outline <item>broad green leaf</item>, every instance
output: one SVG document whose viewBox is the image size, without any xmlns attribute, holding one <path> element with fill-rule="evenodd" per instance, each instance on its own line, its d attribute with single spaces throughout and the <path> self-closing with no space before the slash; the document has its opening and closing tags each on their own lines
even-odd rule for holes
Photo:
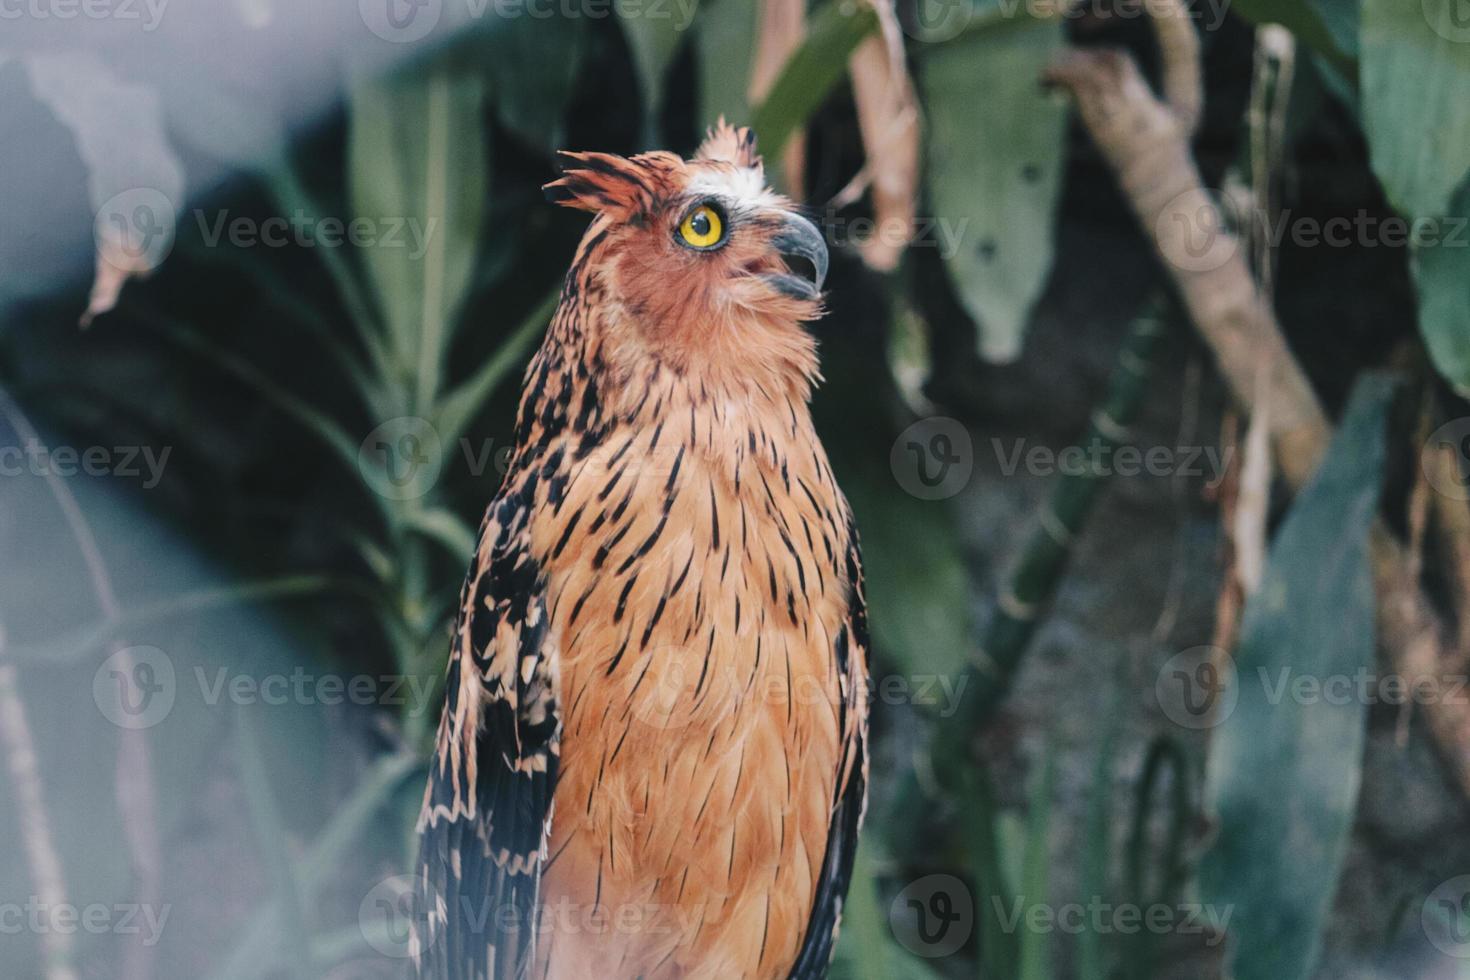
<svg viewBox="0 0 1470 980">
<path fill-rule="evenodd" d="M 1415 248 L 1412 267 L 1418 294 L 1420 329 L 1436 368 L 1463 396 L 1470 397 L 1470 178 L 1455 195 L 1447 220 L 1438 223 L 1439 238 Z"/>
<path fill-rule="evenodd" d="M 564 112 L 573 93 L 585 44 L 587 18 L 575 16 L 555 16 L 547 18 L 531 17 L 512 18 L 491 35 L 485 57 L 491 80 L 491 98 L 501 123 L 532 146 L 547 151 L 564 147 Z"/>
<path fill-rule="evenodd" d="M 961 37 L 921 53 L 921 75 L 928 115 L 925 153 L 931 207 L 948 225 L 935 239 L 962 304 L 979 327 L 979 352 L 990 361 L 1010 361 L 1019 356 L 1031 310 L 1043 287 L 1053 259 L 1053 218 L 1060 190 L 1067 114 L 1064 106 L 1041 90 L 1040 75 L 1063 41 L 1061 23 L 1040 21 Z"/>
<path fill-rule="evenodd" d="M 760 146 L 769 149 L 783 147 L 788 137 L 818 109 L 845 73 L 848 57 L 863 39 L 878 28 L 878 18 L 872 7 L 866 3 L 850 6 L 838 1 L 821 7 L 812 15 L 806 40 L 791 56 L 762 103 L 754 112 L 751 122 Z"/>
<path fill-rule="evenodd" d="M 513 369 L 524 361 L 526 353 L 541 336 L 557 305 L 560 294 L 558 289 L 552 291 L 498 346 L 493 357 L 478 368 L 473 375 L 445 394 L 435 411 L 435 426 L 444 444 L 454 444 L 483 407 L 486 400 L 507 377 Z"/>
<path fill-rule="evenodd" d="M 1236 980 L 1301 980 L 1312 975 L 1350 833 L 1360 783 L 1366 698 L 1292 697 L 1292 681 L 1305 677 L 1326 685 L 1334 678 L 1353 678 L 1374 665 L 1374 596 L 1368 538 L 1377 508 L 1385 454 L 1385 419 L 1393 391 L 1387 379 L 1372 375 L 1357 385 L 1339 432 L 1317 474 L 1295 501 L 1272 547 L 1261 589 L 1247 602 L 1233 679 L 1239 697 L 1214 734 L 1206 775 L 1205 804 L 1220 834 L 1204 857 L 1199 876 L 1204 902 L 1234 910 L 1229 922 Z"/>
<path fill-rule="evenodd" d="M 663 100 L 663 79 L 695 17 L 698 0 L 670 0 L 662 4 L 649 0 L 614 0 L 614 9 L 628 45 L 637 76 L 644 110 L 645 130 L 643 136 L 645 143 L 657 142 L 658 136 L 656 123 Z"/>
<path fill-rule="evenodd" d="M 925 962 L 908 954 L 895 940 L 880 897 L 878 869 L 882 862 L 872 835 L 866 835 L 860 845 L 855 858 L 851 882 L 843 910 L 842 930 L 838 939 L 833 975 L 840 980 L 929 980 L 937 975 Z"/>
<path fill-rule="evenodd" d="M 1373 168 L 1395 207 L 1408 217 L 1435 218 L 1445 215 L 1453 194 L 1470 169 L 1470 24 L 1457 13 L 1461 0 L 1364 0 L 1361 29 L 1361 103 Z"/>
<path fill-rule="evenodd" d="M 751 64 L 756 41 L 758 5 L 741 0 L 706 0 L 701 6 L 695 36 L 698 63 L 700 117 L 697 121 L 701 127 L 712 125 L 722 116 L 734 126 L 749 123 L 751 111 L 747 96 Z"/>
<path fill-rule="evenodd" d="M 456 56 L 441 60 L 423 73 L 360 82 L 351 96 L 349 112 L 348 176 L 352 217 L 367 220 L 378 233 L 373 245 L 363 249 L 364 259 L 404 381 L 414 393 L 413 410 L 424 411 L 437 395 L 453 321 L 457 316 L 474 271 L 489 168 L 488 135 L 483 120 L 485 85 L 483 74 L 465 67 Z"/>
</svg>

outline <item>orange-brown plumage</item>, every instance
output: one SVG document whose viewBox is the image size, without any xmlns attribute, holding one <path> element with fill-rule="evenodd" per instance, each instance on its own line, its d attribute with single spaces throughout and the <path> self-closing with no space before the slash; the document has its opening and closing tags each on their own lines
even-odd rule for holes
<svg viewBox="0 0 1470 980">
<path fill-rule="evenodd" d="M 825 272 L 816 232 L 765 187 L 749 134 L 721 125 L 692 162 L 659 152 L 630 159 L 573 153 L 551 196 L 597 213 L 578 252 L 546 341 L 528 370 L 511 470 L 486 516 L 452 651 L 446 708 L 421 824 L 429 914 L 419 936 L 421 973 L 432 976 L 639 977 L 810 977 L 825 973 L 854 847 L 865 785 L 866 637 L 855 532 L 806 408 L 817 367 L 815 345 L 800 323 L 820 315 L 816 287 L 788 271 L 782 251 L 799 251 Z M 726 240 L 703 251 L 681 245 L 679 222 L 703 205 L 717 210 Z"/>
</svg>

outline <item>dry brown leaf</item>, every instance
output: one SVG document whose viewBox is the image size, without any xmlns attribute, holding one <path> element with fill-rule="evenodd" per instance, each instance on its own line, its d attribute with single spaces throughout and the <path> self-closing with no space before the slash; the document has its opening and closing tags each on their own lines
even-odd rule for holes
<svg viewBox="0 0 1470 980">
<path fill-rule="evenodd" d="M 853 93 L 867 160 L 864 172 L 870 190 L 876 231 L 861 244 L 861 253 L 868 266 L 884 272 L 894 269 L 913 234 L 918 190 L 920 133 L 917 100 L 905 60 L 902 37 L 892 0 L 872 0 L 880 21 L 880 32 L 862 42 L 851 56 L 849 64 Z"/>
<path fill-rule="evenodd" d="M 123 287 L 130 278 L 146 276 L 152 269 L 148 256 L 118 243 L 111 236 L 101 239 L 96 257 L 94 279 L 87 308 L 81 316 L 79 321 L 82 328 L 90 327 L 96 317 L 110 311 L 115 307 Z"/>
</svg>

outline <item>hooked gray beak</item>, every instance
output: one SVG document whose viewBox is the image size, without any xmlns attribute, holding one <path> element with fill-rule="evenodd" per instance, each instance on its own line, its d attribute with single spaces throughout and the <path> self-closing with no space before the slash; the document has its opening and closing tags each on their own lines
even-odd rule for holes
<svg viewBox="0 0 1470 980">
<path fill-rule="evenodd" d="M 761 277 L 780 293 L 796 299 L 813 300 L 818 298 L 828 270 L 828 250 L 821 231 L 810 220 L 796 213 L 787 212 L 783 216 L 781 229 L 772 237 L 772 246 L 783 256 L 803 259 L 810 263 L 814 274 L 812 280 L 793 272 L 766 275 Z"/>
</svg>

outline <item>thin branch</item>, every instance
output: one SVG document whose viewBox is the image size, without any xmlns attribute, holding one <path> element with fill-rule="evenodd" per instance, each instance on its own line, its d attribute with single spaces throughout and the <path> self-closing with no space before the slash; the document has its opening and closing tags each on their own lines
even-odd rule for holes
<svg viewBox="0 0 1470 980">
<path fill-rule="evenodd" d="M 139 729 L 120 730 L 116 766 L 116 792 L 120 815 L 128 842 L 137 884 L 137 902 L 144 907 L 156 907 L 160 901 L 161 853 L 158 830 L 155 782 L 146 731 Z M 96 598 L 106 622 L 114 622 L 121 616 L 116 596 L 96 538 L 68 485 L 56 474 L 48 470 L 43 476 L 52 495 L 61 510 L 86 565 Z M 148 980 L 154 973 L 155 950 L 151 945 L 139 941 L 125 944 L 124 959 L 118 974 L 122 980 Z M 26 416 L 4 391 L 0 389 L 0 411 L 14 432 L 29 445 L 41 442 Z M 130 675 L 132 671 L 131 656 L 119 640 L 114 649 L 121 670 Z"/>
</svg>

